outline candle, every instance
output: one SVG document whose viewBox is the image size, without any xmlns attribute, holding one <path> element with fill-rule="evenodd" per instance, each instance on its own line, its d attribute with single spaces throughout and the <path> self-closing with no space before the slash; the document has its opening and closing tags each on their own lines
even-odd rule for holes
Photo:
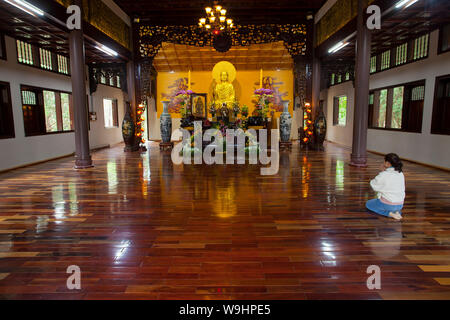
<svg viewBox="0 0 450 320">
<path fill-rule="evenodd" d="M 189 69 L 188 76 L 188 90 L 191 90 L 191 72 Z"/>
<path fill-rule="evenodd" d="M 260 88 L 262 88 L 263 84 L 262 86 L 263 80 L 263 70 L 261 67 L 260 72 Z"/>
</svg>

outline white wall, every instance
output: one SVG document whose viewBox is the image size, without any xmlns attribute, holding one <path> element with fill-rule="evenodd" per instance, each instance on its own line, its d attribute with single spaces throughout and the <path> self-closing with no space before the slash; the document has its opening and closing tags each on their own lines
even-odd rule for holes
<svg viewBox="0 0 450 320">
<path fill-rule="evenodd" d="M 21 100 L 20 85 L 27 85 L 71 92 L 71 81 L 70 77 L 20 64 L 17 61 L 15 40 L 6 36 L 7 61 L 0 60 L 0 80 L 10 84 L 15 130 L 15 139 L 0 139 L 0 171 L 61 156 L 72 154 L 75 149 L 74 133 L 63 133 L 29 137 L 25 137 Z M 90 143 L 92 148 L 118 143 L 122 140 L 120 128 L 105 129 L 103 122 L 103 110 L 102 101 L 103 97 L 119 99 L 119 128 L 123 117 L 123 95 L 121 90 L 99 84 L 97 92 L 93 94 L 93 104 L 90 108 L 97 112 L 98 118 L 97 122 L 91 122 Z"/>
<path fill-rule="evenodd" d="M 90 103 L 91 111 L 97 112 L 97 121 L 90 121 L 90 132 L 89 136 L 90 140 L 90 145 L 94 148 L 106 145 L 113 145 L 123 141 L 121 127 L 125 112 L 124 97 L 122 92 L 120 89 L 103 85 L 98 85 L 97 90 L 92 96 Z M 103 98 L 118 99 L 118 110 L 119 128 L 105 128 L 104 121 Z"/>
<path fill-rule="evenodd" d="M 347 82 L 337 85 L 331 87 L 327 90 L 321 92 L 321 99 L 324 100 L 324 109 L 326 109 L 327 127 L 328 125 L 327 134 L 327 140 L 350 147 L 352 145 L 354 102 L 353 85 L 352 81 L 347 81 Z M 347 114 L 346 125 L 344 126 L 333 125 L 333 98 L 339 96 L 343 96 L 343 95 L 347 96 Z"/>
<path fill-rule="evenodd" d="M 423 118 L 422 133 L 411 133 L 372 129 L 368 129 L 368 150 L 383 153 L 395 152 L 399 154 L 402 158 L 436 166 L 450 169 L 450 136 L 431 134 L 431 125 L 435 84 L 435 77 L 450 74 L 450 52 L 438 55 L 437 51 L 438 45 L 438 29 L 430 34 L 430 43 L 429 58 L 375 74 L 370 76 L 370 90 L 374 89 L 425 79 L 425 92 Z M 352 139 L 354 104 L 354 89 L 351 81 L 328 88 L 330 89 L 321 91 L 321 99 L 324 99 L 326 106 L 328 127 L 327 140 L 348 146 L 352 146 Z M 348 95 L 347 124 L 346 128 L 333 126 L 333 96 Z"/>
</svg>

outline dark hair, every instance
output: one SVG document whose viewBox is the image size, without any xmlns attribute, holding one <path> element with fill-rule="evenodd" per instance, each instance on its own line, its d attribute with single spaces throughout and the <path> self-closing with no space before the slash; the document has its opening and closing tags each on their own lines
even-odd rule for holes
<svg viewBox="0 0 450 320">
<path fill-rule="evenodd" d="M 402 162 L 398 155 L 394 153 L 390 153 L 386 155 L 385 156 L 385 161 L 390 163 L 395 170 L 399 172 L 402 172 L 403 163 Z"/>
</svg>

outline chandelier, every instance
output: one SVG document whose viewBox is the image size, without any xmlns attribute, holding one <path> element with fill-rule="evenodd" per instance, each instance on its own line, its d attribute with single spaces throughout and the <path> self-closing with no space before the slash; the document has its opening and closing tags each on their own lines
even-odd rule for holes
<svg viewBox="0 0 450 320">
<path fill-rule="evenodd" d="M 215 5 L 214 8 L 208 7 L 205 8 L 206 18 L 199 18 L 199 27 L 206 30 L 211 32 L 215 35 L 219 35 L 223 31 L 230 30 L 234 27 L 233 20 L 226 17 L 227 10 L 219 5 Z"/>
</svg>

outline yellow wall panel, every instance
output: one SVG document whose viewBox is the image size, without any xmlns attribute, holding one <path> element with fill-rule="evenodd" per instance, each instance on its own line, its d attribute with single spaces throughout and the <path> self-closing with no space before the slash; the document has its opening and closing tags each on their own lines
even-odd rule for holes
<svg viewBox="0 0 450 320">
<path fill-rule="evenodd" d="M 290 109 L 291 115 L 293 108 L 293 70 L 264 70 L 263 73 L 265 86 L 269 85 L 275 89 L 275 105 L 281 110 L 282 107 L 281 100 L 290 100 Z M 157 109 L 158 117 L 161 115 L 163 107 L 161 102 L 164 97 L 169 99 L 181 88 L 187 88 L 188 71 L 172 73 L 164 72 L 158 73 L 157 80 L 157 90 L 158 94 L 157 101 Z M 254 103 L 252 103 L 252 98 L 254 90 L 259 88 L 260 74 L 260 70 L 251 70 L 239 71 L 238 69 L 235 81 L 233 83 L 236 92 L 236 96 L 241 105 L 248 105 L 250 115 L 254 108 Z M 212 98 L 213 82 L 212 73 L 209 71 L 193 71 L 191 74 L 191 89 L 196 93 L 208 93 L 208 105 Z M 180 118 L 180 113 L 171 112 L 172 118 Z"/>
</svg>

